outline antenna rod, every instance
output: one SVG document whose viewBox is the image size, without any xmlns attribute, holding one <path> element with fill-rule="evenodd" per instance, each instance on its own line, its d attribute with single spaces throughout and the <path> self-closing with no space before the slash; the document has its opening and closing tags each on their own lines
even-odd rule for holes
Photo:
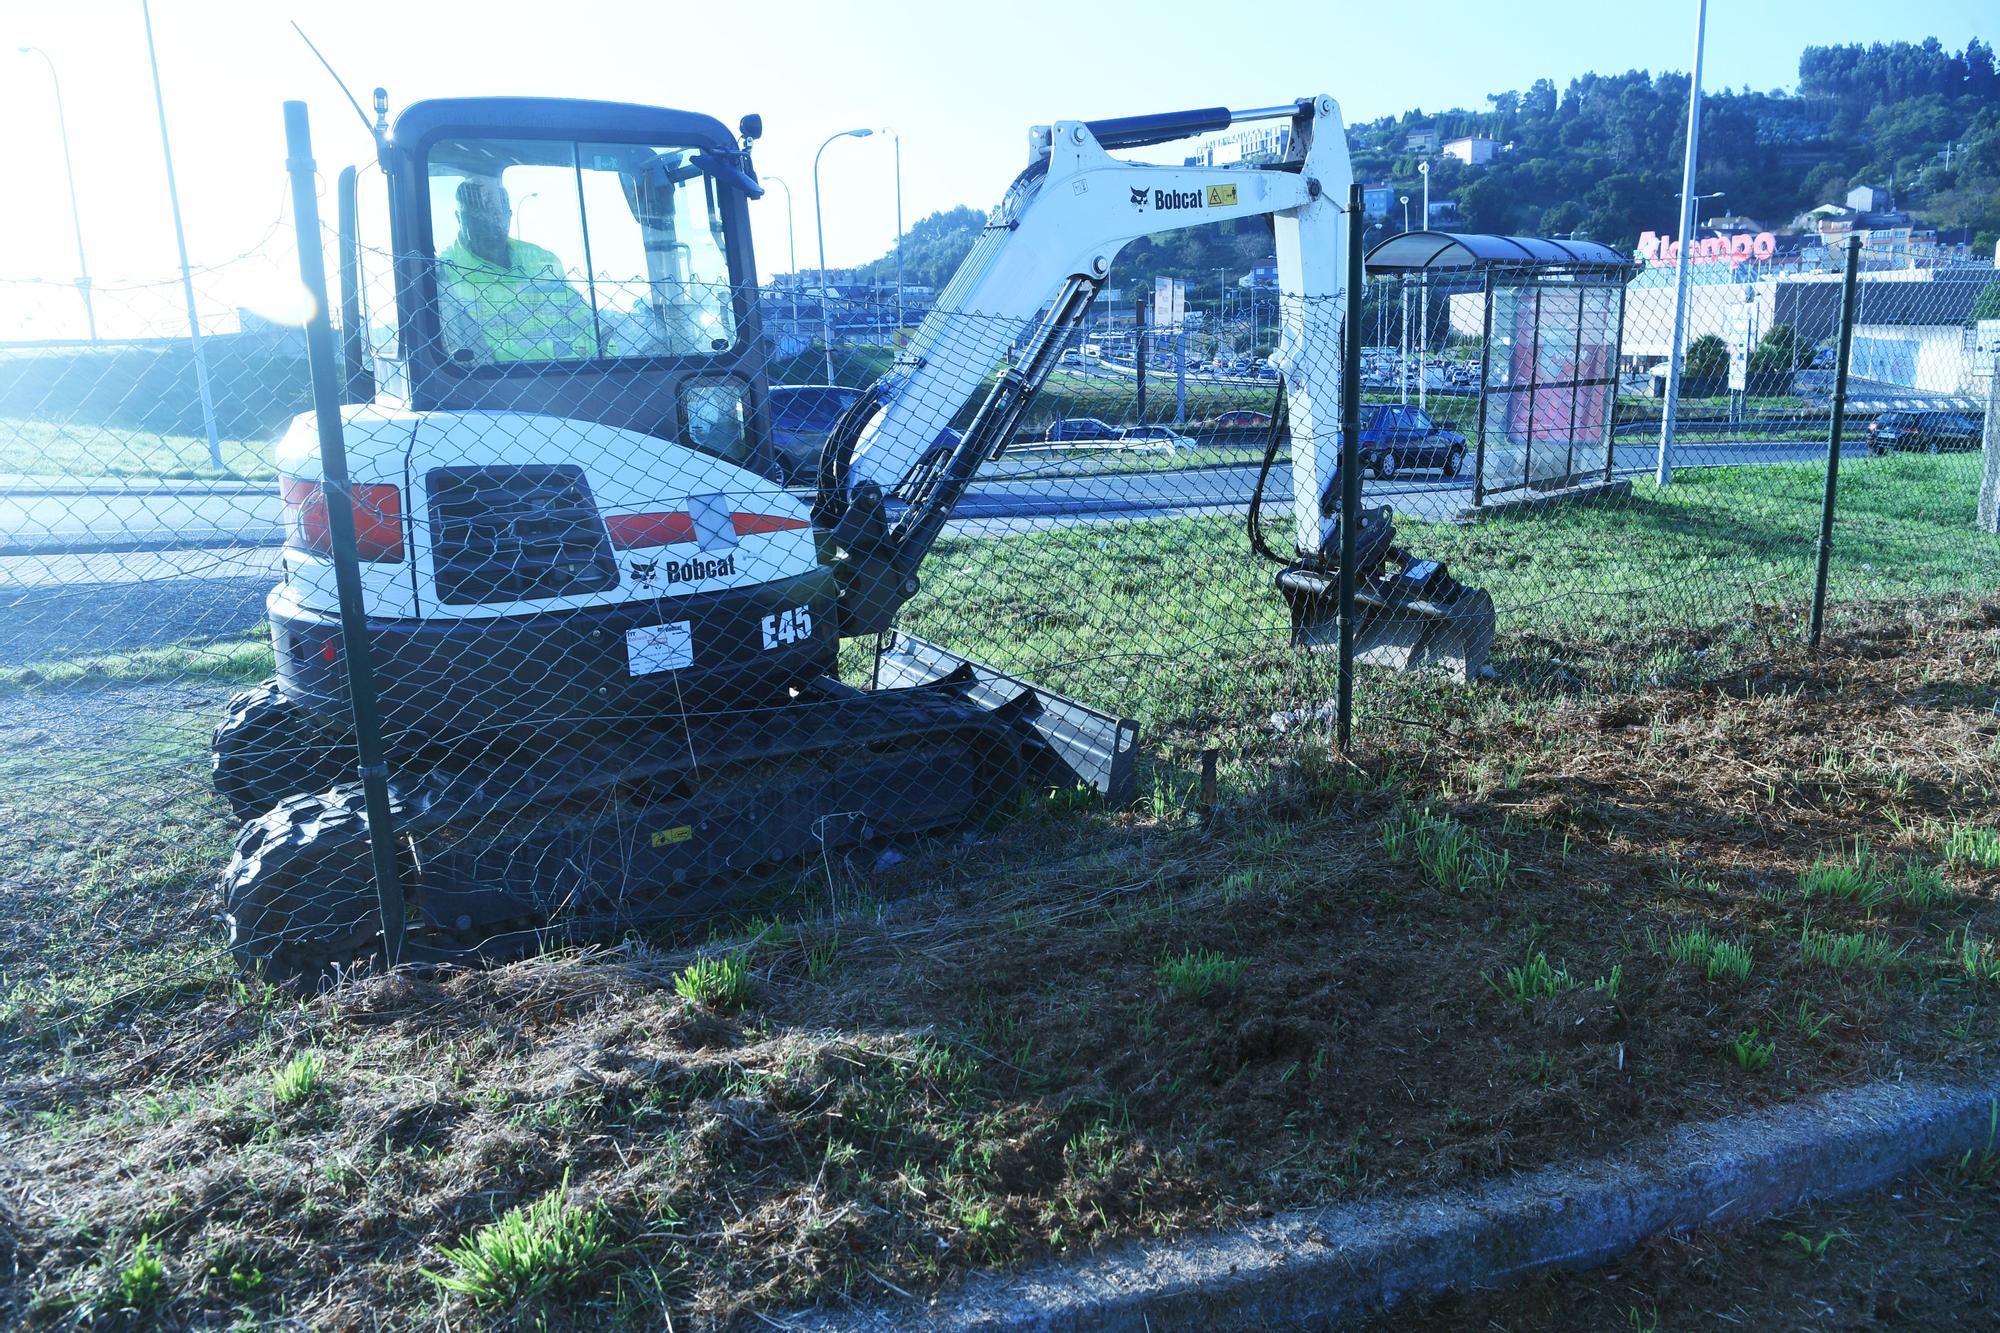
<svg viewBox="0 0 2000 1333">
<path fill-rule="evenodd" d="M 368 117 L 351 91 L 326 58 L 304 32 L 296 20 L 292 20 L 291 25 L 340 88 L 366 129 L 374 136 L 379 137 L 375 125 L 371 123 Z"/>
</svg>

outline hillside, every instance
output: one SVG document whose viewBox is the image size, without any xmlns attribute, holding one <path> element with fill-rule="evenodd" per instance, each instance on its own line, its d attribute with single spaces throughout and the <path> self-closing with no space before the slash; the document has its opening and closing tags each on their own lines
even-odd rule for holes
<svg viewBox="0 0 2000 1333">
<path fill-rule="evenodd" d="M 1901 209 L 1988 252 L 2000 234 L 2000 81 L 1991 47 L 1975 39 L 1955 54 L 1929 38 L 1922 43 L 1807 47 L 1801 55 L 1797 91 L 1720 90 L 1703 95 L 1701 191 L 1724 190 L 1727 210 L 1775 227 L 1861 183 L 1884 186 Z M 1421 194 L 1420 157 L 1404 148 L 1410 131 L 1432 126 L 1443 140 L 1473 134 L 1514 146 L 1483 167 L 1432 156 L 1432 201 L 1454 200 L 1463 230 L 1577 235 L 1630 250 L 1643 230 L 1671 231 L 1676 219 L 1688 84 L 1686 74 L 1635 71 L 1613 75 L 1585 74 L 1559 90 L 1550 80 L 1486 96 L 1486 110 L 1411 111 L 1349 126 L 1356 179 Z M 1183 278 L 1198 305 L 1213 303 L 1222 270 L 1237 277 L 1272 254 L 1263 223 L 1244 223 L 1165 234 L 1135 242 L 1120 258 L 1117 282 L 1128 289 L 1146 289 L 1157 275 Z M 910 283 L 940 287 L 965 253 L 984 218 L 977 209 L 963 207 L 925 217 L 905 235 L 905 274 Z M 869 281 L 894 281 L 894 252 L 860 270 Z M 1370 244 L 1400 226 L 1399 217 L 1370 229 Z"/>
</svg>

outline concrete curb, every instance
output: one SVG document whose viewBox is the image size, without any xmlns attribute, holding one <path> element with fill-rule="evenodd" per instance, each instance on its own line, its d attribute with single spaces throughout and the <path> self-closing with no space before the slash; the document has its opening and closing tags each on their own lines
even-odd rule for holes
<svg viewBox="0 0 2000 1333">
<path fill-rule="evenodd" d="M 1473 1191 L 1289 1212 L 1223 1233 L 1118 1247 L 1075 1263 L 1041 1265 L 1015 1274 L 979 1275 L 929 1305 L 910 1303 L 839 1314 L 817 1312 L 781 1322 L 795 1329 L 1068 1330 L 1259 1329 L 1333 1326 L 1383 1309 L 1416 1292 L 1499 1285 L 1542 1268 L 1591 1266 L 1654 1236 L 1706 1225 L 1750 1222 L 1805 1202 L 1866 1192 L 1920 1165 L 1995 1145 L 2000 1080 L 1981 1087 L 1878 1083 L 1676 1130 L 1650 1145 L 1579 1167 L 1552 1168 Z"/>
</svg>

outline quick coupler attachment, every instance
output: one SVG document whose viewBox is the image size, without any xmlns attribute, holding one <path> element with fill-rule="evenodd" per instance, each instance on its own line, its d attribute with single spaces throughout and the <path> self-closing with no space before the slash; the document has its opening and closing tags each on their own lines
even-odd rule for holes
<svg viewBox="0 0 2000 1333">
<path fill-rule="evenodd" d="M 1416 558 L 1386 542 L 1384 528 L 1365 528 L 1361 536 L 1373 539 L 1357 547 L 1377 553 L 1372 564 L 1357 560 L 1354 650 L 1356 661 L 1407 671 L 1441 667 L 1468 682 L 1483 675 L 1496 630 L 1495 610 L 1489 593 L 1456 581 L 1441 562 Z M 1291 644 L 1312 649 L 1337 649 L 1339 629 L 1339 570 L 1293 563 L 1278 574 L 1277 584 L 1291 611 Z"/>
</svg>

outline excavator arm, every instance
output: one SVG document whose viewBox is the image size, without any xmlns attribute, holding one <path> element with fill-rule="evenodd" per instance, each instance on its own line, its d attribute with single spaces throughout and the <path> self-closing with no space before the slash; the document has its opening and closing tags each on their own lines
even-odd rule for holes
<svg viewBox="0 0 2000 1333">
<path fill-rule="evenodd" d="M 1059 355 L 1066 336 L 1082 322 L 1124 244 L 1141 236 L 1233 219 L 1269 215 L 1275 231 L 1281 322 L 1274 362 L 1284 382 L 1292 451 L 1296 548 L 1303 559 L 1317 559 L 1334 530 L 1321 505 L 1338 467 L 1339 373 L 1348 237 L 1343 215 L 1351 178 L 1344 129 L 1334 100 L 1322 97 L 1245 113 L 1216 109 L 1098 122 L 1063 121 L 1031 131 L 1031 163 L 1016 179 L 898 360 L 834 429 L 823 460 L 817 509 L 843 589 L 843 634 L 867 634 L 887 628 L 901 604 L 917 591 L 917 571 L 981 461 L 1005 447 Z M 1287 159 L 1279 164 L 1180 167 L 1121 161 L 1109 150 L 1164 142 L 1249 121 L 1284 117 L 1293 123 Z M 1001 368 L 957 445 L 940 457 L 932 443 L 995 372 Z M 884 497 L 893 492 L 906 503 L 894 517 Z"/>
</svg>

